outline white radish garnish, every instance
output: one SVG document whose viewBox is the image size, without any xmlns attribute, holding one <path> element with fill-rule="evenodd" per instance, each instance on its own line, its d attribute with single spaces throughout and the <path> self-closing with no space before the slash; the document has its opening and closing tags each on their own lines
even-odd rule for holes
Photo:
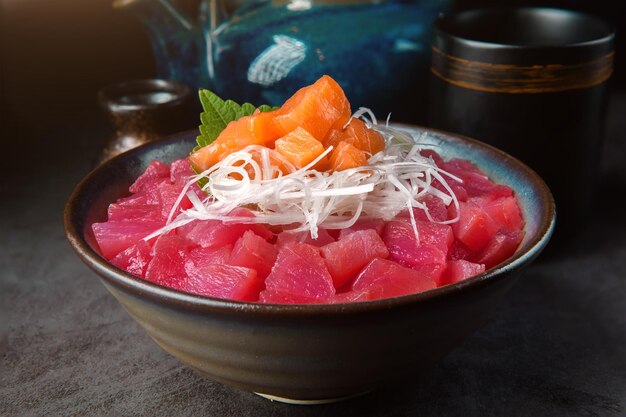
<svg viewBox="0 0 626 417">
<path fill-rule="evenodd" d="M 313 169 L 317 162 L 332 151 L 331 147 L 305 167 L 298 169 L 278 152 L 261 146 L 253 145 L 232 153 L 206 171 L 192 177 L 185 186 L 171 212 L 166 226 L 147 237 L 149 239 L 193 221 L 209 219 L 249 224 L 254 223 L 289 226 L 290 230 L 301 231 L 308 230 L 313 238 L 317 238 L 318 228 L 337 229 L 351 227 L 359 218 L 391 220 L 404 210 L 408 210 L 415 235 L 419 237 L 413 208 L 423 210 L 427 218 L 435 222 L 422 198 L 429 194 L 442 200 L 446 206 L 454 204 L 458 214 L 459 202 L 446 179 L 462 182 L 459 178 L 439 168 L 431 158 L 422 156 L 419 152 L 427 146 L 419 143 L 424 137 L 414 139 L 409 133 L 384 125 L 376 125 L 376 120 L 370 110 L 361 108 L 353 117 L 370 116 L 365 121 L 384 136 L 386 143 L 384 150 L 370 157 L 368 165 L 336 172 L 320 172 Z M 206 178 L 204 189 L 208 194 L 201 199 L 189 188 L 202 178 Z M 186 194 L 193 206 L 174 217 L 180 203 Z M 245 207 L 251 210 L 253 217 L 229 215 L 236 207 Z M 440 223 L 448 224 L 458 221 L 458 217 Z M 435 181 L 441 185 L 435 187 Z"/>
</svg>

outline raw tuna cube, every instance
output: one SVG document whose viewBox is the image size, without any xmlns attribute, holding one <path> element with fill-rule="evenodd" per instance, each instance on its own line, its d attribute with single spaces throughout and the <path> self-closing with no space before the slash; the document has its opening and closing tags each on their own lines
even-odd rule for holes
<svg viewBox="0 0 626 417">
<path fill-rule="evenodd" d="M 184 291 L 200 295 L 234 300 L 247 301 L 257 301 L 259 297 L 259 293 L 263 287 L 263 280 L 257 276 L 256 271 L 249 268 L 226 265 L 213 264 L 204 266 L 198 269 L 194 269 L 184 281 Z"/>
<path fill-rule="evenodd" d="M 161 213 L 161 206 L 156 204 L 145 204 L 123 205 L 115 203 L 109 206 L 108 211 L 108 221 L 157 221 L 162 218 Z M 161 223 L 165 226 L 165 219 Z"/>
<path fill-rule="evenodd" d="M 467 190 L 459 183 L 453 180 L 448 183 L 458 201 L 466 202 L 469 198 L 469 196 Z"/>
<path fill-rule="evenodd" d="M 521 230 L 524 226 L 524 222 L 522 218 L 520 209 L 518 205 L 515 197 L 503 197 L 485 203 L 485 210 L 498 225 L 500 230 L 503 230 L 507 232 L 512 232 Z"/>
<path fill-rule="evenodd" d="M 116 255 L 111 261 L 112 264 L 129 273 L 143 278 L 145 274 L 148 265 L 152 259 L 151 250 L 151 245 L 142 239 L 134 245 Z"/>
<path fill-rule="evenodd" d="M 169 179 L 170 171 L 170 167 L 167 165 L 157 160 L 153 160 L 140 177 L 130 186 L 129 191 L 133 193 L 150 190 L 155 183 L 160 183 L 164 179 Z"/>
<path fill-rule="evenodd" d="M 335 239 L 330 235 L 326 229 L 318 229 L 318 236 L 316 240 L 312 238 L 309 231 L 294 232 L 290 231 L 285 231 L 278 234 L 276 244 L 279 248 L 280 247 L 287 243 L 294 243 L 292 242 L 304 243 L 318 247 L 321 247 L 327 244 L 335 241 Z"/>
<path fill-rule="evenodd" d="M 359 219 L 354 225 L 349 227 L 350 228 L 341 229 L 339 235 L 339 240 L 346 236 L 357 231 L 364 230 L 375 230 L 378 235 L 381 235 L 384 229 L 385 222 L 381 219 Z"/>
<path fill-rule="evenodd" d="M 250 268 L 256 270 L 260 278 L 265 279 L 270 273 L 277 256 L 277 251 L 276 247 L 251 231 L 246 231 L 240 239 L 235 243 L 228 263 L 234 266 L 238 266 Z"/>
<path fill-rule="evenodd" d="M 359 271 L 360 271 L 375 258 L 385 258 L 389 256 L 389 252 L 383 241 L 376 231 L 372 229 L 368 229 L 351 233 L 337 241 L 324 246 L 320 249 L 329 272 L 332 277 L 335 288 L 341 288 L 353 279 Z"/>
<path fill-rule="evenodd" d="M 102 223 L 93 223 L 92 229 L 102 255 L 109 261 L 118 254 L 136 243 L 140 240 L 162 227 L 163 223 L 161 220 L 143 220 L 139 221 L 110 221 Z"/>
<path fill-rule="evenodd" d="M 368 289 L 363 289 L 361 290 L 352 291 L 352 290 L 336 294 L 332 299 L 332 303 L 345 303 L 365 301 L 372 300 L 372 292 Z"/>
<path fill-rule="evenodd" d="M 218 248 L 227 245 L 232 245 L 242 236 L 244 232 L 250 229 L 249 225 L 233 223 L 225 223 L 218 220 L 200 220 L 189 224 L 193 226 L 186 235 L 182 232 L 185 230 L 181 228 L 181 234 L 185 235 L 188 239 L 201 246 L 207 248 Z"/>
<path fill-rule="evenodd" d="M 470 202 L 466 203 L 460 202 L 460 216 L 458 221 L 452 224 L 452 226 L 455 237 L 468 247 L 472 251 L 477 252 L 486 247 L 494 238 L 498 227 L 491 217 L 487 213 L 484 209 Z"/>
<path fill-rule="evenodd" d="M 185 260 L 192 247 L 189 241 L 181 237 L 174 234 L 160 236 L 155 243 L 152 252 L 154 257 L 148 266 L 145 276 L 146 279 L 160 285 L 169 287 L 183 291 L 185 291 L 185 280 L 187 276 L 185 269 Z"/>
<path fill-rule="evenodd" d="M 279 302 L 274 297 L 288 297 L 294 300 L 311 300 L 324 303 L 330 301 L 335 294 L 332 278 L 327 269 L 324 260 L 319 253 L 319 249 L 311 245 L 300 243 L 287 243 L 279 249 L 278 256 L 270 274 L 265 281 L 266 289 L 261 294 L 261 300 L 268 302 Z"/>
<path fill-rule="evenodd" d="M 134 196 L 144 196 L 147 200 L 147 204 L 155 204 L 161 206 L 163 205 L 163 199 L 161 196 L 162 191 L 158 190 L 160 186 L 171 186 L 171 183 L 169 182 L 169 178 L 158 178 L 149 182 L 145 182 L 141 190 Z"/>
<path fill-rule="evenodd" d="M 435 196 L 429 194 L 420 199 L 420 202 L 425 204 L 432 219 L 437 222 L 448 220 L 448 209 L 442 200 Z M 420 208 L 413 208 L 414 217 L 418 220 L 425 221 L 430 221 L 425 211 Z M 406 210 L 399 214 L 398 218 L 410 218 L 409 212 Z"/>
<path fill-rule="evenodd" d="M 183 185 L 181 184 L 171 184 L 169 181 L 158 184 L 155 191 L 161 206 L 160 216 L 165 220 L 167 219 L 182 191 Z M 174 213 L 173 218 L 174 218 L 183 210 L 191 208 L 192 204 L 188 197 L 185 195 L 181 200 Z"/>
<path fill-rule="evenodd" d="M 419 152 L 421 156 L 432 159 L 439 168 L 443 165 L 443 160 L 439 154 L 435 151 L 431 149 L 424 149 Z"/>
<path fill-rule="evenodd" d="M 452 245 L 448 253 L 448 260 L 467 260 L 471 258 L 473 253 L 470 249 L 461 242 L 459 240 L 455 240 Z"/>
<path fill-rule="evenodd" d="M 196 270 L 204 267 L 210 265 L 218 264 L 223 265 L 227 264 L 232 250 L 232 245 L 227 245 L 219 248 L 210 248 L 196 247 L 190 250 L 189 254 L 185 262 L 185 270 L 188 276 Z"/>
<path fill-rule="evenodd" d="M 418 242 L 415 236 L 414 231 L 410 223 L 405 221 L 392 221 L 387 223 L 383 236 L 383 239 L 390 253 L 389 259 L 397 262 L 402 265 L 419 271 L 423 274 L 427 274 L 434 280 L 438 280 L 445 267 L 446 261 L 446 253 L 438 247 L 444 245 L 443 241 L 435 246 L 427 242 L 429 239 L 426 235 Z M 444 234 L 440 234 L 439 240 L 443 238 L 447 239 Z M 431 240 L 432 243 L 437 240 Z"/>
<path fill-rule="evenodd" d="M 120 198 L 116 202 L 112 204 L 118 207 L 123 207 L 140 205 L 144 205 L 155 204 L 155 203 L 150 201 L 150 197 L 145 193 L 140 193 L 138 194 L 133 194 L 127 197 Z"/>
<path fill-rule="evenodd" d="M 524 236 L 524 231 L 513 231 L 515 232 L 503 233 L 498 233 L 488 246 L 486 247 L 478 257 L 477 262 L 480 263 L 485 264 L 488 269 L 504 261 L 514 254 L 517 248 L 521 242 Z"/>
<path fill-rule="evenodd" d="M 463 180 L 462 186 L 466 190 L 469 197 L 473 197 L 487 195 L 491 195 L 499 197 L 507 197 L 513 195 L 512 189 L 504 185 L 495 184 L 483 173 L 478 169 L 476 165 L 466 160 L 458 159 L 454 159 L 444 163 L 442 168 L 447 171 Z"/>
<path fill-rule="evenodd" d="M 375 298 L 384 298 L 416 293 L 428 290 L 436 287 L 436 282 L 431 276 L 425 275 L 415 270 L 404 267 L 392 261 L 377 258 L 372 261 L 357 277 L 352 287 L 352 291 L 359 291 L 366 290 L 370 291 L 370 295 Z"/>
<path fill-rule="evenodd" d="M 259 301 L 263 303 L 278 304 L 319 304 L 328 302 L 333 298 L 320 298 L 310 297 L 300 294 L 294 294 L 286 292 L 283 292 L 271 289 L 262 290 L 259 296 Z"/>
<path fill-rule="evenodd" d="M 463 186 L 467 192 L 468 196 L 471 197 L 487 195 L 491 195 L 495 198 L 500 197 L 508 197 L 513 195 L 513 192 L 511 188 L 504 185 L 496 184 L 491 181 L 484 174 L 474 173 L 468 173 L 462 177 L 464 181 Z"/>
<path fill-rule="evenodd" d="M 463 260 L 453 260 L 448 262 L 447 267 L 442 276 L 438 286 L 454 283 L 479 274 L 485 271 L 485 264 L 478 264 Z"/>
<path fill-rule="evenodd" d="M 273 236 L 265 226 L 257 224 L 247 224 L 231 222 L 227 223 L 216 220 L 198 220 L 179 228 L 177 232 L 179 235 L 184 236 L 196 244 L 206 248 L 216 248 L 228 245 L 233 245 L 246 231 L 251 230 L 255 232 L 259 231 L 263 235 L 260 237 Z"/>
<path fill-rule="evenodd" d="M 195 175 L 194 171 L 192 170 L 191 165 L 188 159 L 186 158 L 174 161 L 171 165 L 170 172 L 170 182 L 183 185 L 187 183 L 191 176 Z"/>
<path fill-rule="evenodd" d="M 454 240 L 454 236 L 451 225 L 435 223 L 427 221 L 417 221 L 418 232 L 420 243 L 425 243 L 433 246 L 441 250 L 446 256 Z"/>
</svg>

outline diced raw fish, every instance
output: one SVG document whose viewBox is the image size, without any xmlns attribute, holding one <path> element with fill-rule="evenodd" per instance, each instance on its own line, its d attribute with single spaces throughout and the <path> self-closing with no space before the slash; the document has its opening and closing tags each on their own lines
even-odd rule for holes
<svg viewBox="0 0 626 417">
<path fill-rule="evenodd" d="M 438 285 L 439 286 L 455 283 L 468 278 L 479 274 L 485 271 L 485 265 L 474 263 L 464 260 L 453 260 L 449 261 Z"/>
<path fill-rule="evenodd" d="M 151 245 L 141 238 L 137 243 L 121 252 L 116 255 L 110 262 L 119 268 L 139 277 L 144 277 L 148 265 L 152 259 L 151 250 Z"/>
<path fill-rule="evenodd" d="M 163 219 L 167 219 L 181 193 L 184 184 L 172 184 L 168 181 L 162 183 L 157 186 L 156 191 L 161 207 L 161 215 Z M 181 200 L 174 212 L 173 219 L 183 210 L 191 208 L 192 204 L 188 197 L 185 195 Z"/>
<path fill-rule="evenodd" d="M 241 301 L 257 301 L 259 297 L 259 293 L 263 287 L 263 280 L 257 274 L 255 270 L 243 267 L 217 264 L 206 265 L 201 268 L 193 269 L 184 280 L 183 290 L 190 293 L 201 295 Z"/>
<path fill-rule="evenodd" d="M 469 161 L 461 159 L 453 159 L 444 163 L 442 168 L 447 171 L 463 180 L 462 186 L 467 192 L 469 197 L 474 197 L 478 196 L 491 195 L 495 197 L 506 197 L 514 195 L 512 189 L 508 186 L 496 184 L 488 178 L 485 174 L 480 171 L 476 165 Z"/>
<path fill-rule="evenodd" d="M 170 173 L 170 167 L 158 160 L 153 160 L 146 169 L 130 187 L 129 190 L 132 193 L 136 193 L 146 191 L 157 183 L 160 183 L 164 179 L 169 179 Z"/>
<path fill-rule="evenodd" d="M 249 230 L 244 233 L 237 241 L 234 246 L 228 262 L 230 265 L 250 268 L 256 270 L 260 278 L 265 279 L 270 273 L 277 256 L 277 250 L 275 246 L 269 243 L 264 239 Z"/>
<path fill-rule="evenodd" d="M 326 229 L 321 229 L 321 227 L 318 231 L 318 237 L 315 239 L 312 238 L 309 231 L 291 232 L 293 231 L 284 231 L 278 234 L 277 238 L 276 245 L 280 247 L 287 243 L 293 242 L 304 243 L 312 245 L 317 247 L 321 247 L 327 244 L 334 242 L 335 240 L 329 233 Z"/>
<path fill-rule="evenodd" d="M 109 261 L 120 252 L 128 248 L 158 229 L 163 225 L 162 220 L 144 220 L 126 221 L 109 221 L 102 223 L 93 223 L 92 229 L 102 255 Z"/>
<path fill-rule="evenodd" d="M 259 301 L 263 303 L 276 304 L 321 304 L 330 302 L 332 298 L 322 298 L 310 297 L 305 295 L 279 291 L 274 289 L 265 289 L 259 295 Z"/>
<path fill-rule="evenodd" d="M 454 240 L 454 236 L 451 225 L 435 223 L 427 221 L 417 221 L 418 235 L 420 240 L 420 244 L 425 243 L 433 246 L 441 250 L 446 256 Z"/>
<path fill-rule="evenodd" d="M 443 160 L 439 154 L 435 151 L 431 149 L 423 149 L 419 152 L 421 156 L 432 159 L 439 168 L 443 165 Z"/>
<path fill-rule="evenodd" d="M 187 183 L 191 176 L 195 175 L 194 171 L 192 170 L 190 162 L 187 158 L 183 158 L 172 162 L 170 172 L 170 182 L 183 185 Z"/>
<path fill-rule="evenodd" d="M 279 249 L 277 259 L 270 274 L 265 281 L 266 289 L 261 294 L 261 300 L 267 302 L 274 302 L 274 297 L 288 297 L 295 300 L 308 299 L 320 302 L 328 302 L 335 294 L 332 278 L 327 269 L 324 260 L 319 253 L 319 249 L 311 245 L 300 243 L 287 243 Z"/>
<path fill-rule="evenodd" d="M 265 239 L 274 235 L 263 225 L 259 224 L 248 224 L 232 222 L 224 222 L 216 220 L 197 220 L 179 228 L 177 232 L 179 235 L 184 236 L 196 244 L 206 248 L 215 248 L 234 244 L 246 231 L 250 230 Z M 247 217 L 246 213 L 250 213 L 247 209 L 241 212 L 232 215 Z"/>
<path fill-rule="evenodd" d="M 459 183 L 453 180 L 448 183 L 458 201 L 466 202 L 468 200 L 469 196 L 467 190 Z"/>
<path fill-rule="evenodd" d="M 189 254 L 185 262 L 185 270 L 188 275 L 195 272 L 193 271 L 204 267 L 208 265 L 220 264 L 223 265 L 228 263 L 232 249 L 232 245 L 227 245 L 219 248 L 210 248 L 196 247 L 190 250 Z"/>
<path fill-rule="evenodd" d="M 392 261 L 378 258 L 369 263 L 357 277 L 352 287 L 352 291 L 359 291 L 366 290 L 370 291 L 370 296 L 374 298 L 384 298 L 416 293 L 425 291 L 436 287 L 436 280 L 431 276 L 422 274 L 418 271 L 404 267 Z"/>
<path fill-rule="evenodd" d="M 460 216 L 458 221 L 452 224 L 452 227 L 455 237 L 467 246 L 471 251 L 478 252 L 487 246 L 494 238 L 498 228 L 495 222 L 483 208 L 470 202 L 465 203 L 460 202 Z"/>
<path fill-rule="evenodd" d="M 520 209 L 518 205 L 515 197 L 511 196 L 512 197 L 504 197 L 485 202 L 485 210 L 498 225 L 500 230 L 503 230 L 507 232 L 511 232 L 521 230 L 524 225 Z"/>
<path fill-rule="evenodd" d="M 332 299 L 332 303 L 346 303 L 363 301 L 367 301 L 373 299 L 370 289 L 363 289 L 359 290 L 351 290 L 336 294 Z"/>
<path fill-rule="evenodd" d="M 479 263 L 485 264 L 487 268 L 493 267 L 507 259 L 514 254 L 517 248 L 521 242 L 524 236 L 524 231 L 519 230 L 511 232 L 498 233 L 487 247 L 482 252 L 476 261 Z"/>
<path fill-rule="evenodd" d="M 109 206 L 108 211 L 108 221 L 157 221 L 162 218 L 161 213 L 161 206 L 157 204 L 136 204 L 132 205 L 128 204 L 124 205 L 114 203 Z M 165 220 L 163 220 L 161 225 L 165 225 Z"/>
<path fill-rule="evenodd" d="M 382 235 L 385 224 L 384 220 L 380 219 L 359 219 L 354 225 L 344 229 L 341 229 L 339 233 L 339 239 L 341 239 L 348 235 L 357 231 L 370 229 L 375 230 L 377 234 Z"/>
<path fill-rule="evenodd" d="M 180 290 L 185 291 L 185 280 L 187 276 L 185 269 L 185 261 L 190 251 L 193 246 L 188 240 L 174 234 L 167 234 L 157 238 L 152 251 L 154 257 L 148 266 L 145 276 L 146 279 L 160 285 L 169 287 Z"/>
<path fill-rule="evenodd" d="M 424 203 L 428 209 L 429 214 L 435 222 L 440 222 L 448 220 L 448 208 L 441 199 L 433 195 L 429 194 L 420 199 L 420 202 Z M 412 210 L 416 220 L 426 221 L 430 221 L 424 209 L 415 207 Z M 405 219 L 410 219 L 410 214 L 408 210 L 403 210 L 398 216 L 398 218 Z"/>
<path fill-rule="evenodd" d="M 471 260 L 473 252 L 468 248 L 463 243 L 458 240 L 455 240 L 452 245 L 448 253 L 448 260 L 460 260 L 464 259 L 467 260 Z"/>
<path fill-rule="evenodd" d="M 376 231 L 372 229 L 362 230 L 349 234 L 337 241 L 324 246 L 320 249 L 329 272 L 332 277 L 335 288 L 340 288 L 347 284 L 369 263 L 376 258 L 385 258 L 389 256 L 389 252 L 383 241 Z"/>
<path fill-rule="evenodd" d="M 383 239 L 390 253 L 389 259 L 399 263 L 399 264 L 419 271 L 423 274 L 429 275 L 434 280 L 438 280 L 445 267 L 446 261 L 446 253 L 439 248 L 446 244 L 442 241 L 436 246 L 426 241 L 430 238 L 425 236 L 418 242 L 415 236 L 414 231 L 410 223 L 406 221 L 392 221 L 387 223 L 383 236 Z M 443 233 L 440 238 L 444 238 Z"/>
</svg>

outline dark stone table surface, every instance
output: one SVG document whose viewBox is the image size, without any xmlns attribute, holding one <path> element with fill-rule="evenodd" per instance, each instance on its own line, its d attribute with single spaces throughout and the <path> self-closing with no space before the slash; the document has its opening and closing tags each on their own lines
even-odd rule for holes
<svg viewBox="0 0 626 417">
<path fill-rule="evenodd" d="M 482 328 L 432 369 L 415 376 L 410 383 L 390 385 L 358 399 L 325 406 L 293 406 L 269 401 L 255 395 L 225 387 L 191 371 L 161 349 L 137 325 L 74 254 L 65 240 L 62 223 L 63 206 L 73 187 L 87 171 L 106 140 L 106 123 L 96 117 L 78 118 L 49 134 L 21 165 L 38 168 L 34 170 L 13 170 L 2 178 L 0 216 L 0 304 L 1 322 L 0 415 L 9 416 L 296 416 L 626 416 L 626 184 L 626 93 L 612 95 L 603 167 L 593 221 L 581 227 L 581 235 L 564 251 L 541 259 L 527 270 Z"/>
</svg>

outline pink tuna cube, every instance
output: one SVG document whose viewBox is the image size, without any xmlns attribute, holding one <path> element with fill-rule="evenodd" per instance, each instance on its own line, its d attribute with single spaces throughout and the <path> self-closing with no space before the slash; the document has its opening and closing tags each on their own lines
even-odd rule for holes
<svg viewBox="0 0 626 417">
<path fill-rule="evenodd" d="M 318 237 L 315 239 L 312 238 L 309 231 L 302 231 L 298 232 L 286 231 L 281 232 L 277 237 L 276 245 L 280 247 L 287 243 L 293 242 L 304 243 L 312 245 L 317 247 L 321 247 L 327 244 L 335 241 L 335 239 L 330 235 L 326 229 L 318 229 Z"/>
<path fill-rule="evenodd" d="M 485 264 L 488 269 L 499 264 L 512 256 L 524 237 L 524 231 L 515 231 L 513 232 L 508 232 L 498 233 L 486 248 L 477 256 L 477 262 Z"/>
<path fill-rule="evenodd" d="M 260 299 L 264 302 L 274 302 L 281 303 L 283 299 L 289 299 L 295 302 L 329 302 L 335 294 L 332 278 L 327 269 L 324 260 L 320 255 L 318 248 L 304 243 L 287 243 L 279 249 L 278 256 L 270 274 L 265 281 L 266 289 L 261 294 Z"/>
<path fill-rule="evenodd" d="M 392 261 L 378 258 L 372 261 L 358 276 L 352 286 L 352 291 L 358 291 L 369 290 L 371 298 L 386 298 L 422 292 L 436 287 L 436 283 L 432 276 L 426 275 L 418 271 L 404 267 Z"/>
<path fill-rule="evenodd" d="M 214 265 L 206 265 L 201 268 L 192 270 L 188 276 L 184 279 L 182 289 L 187 292 L 199 295 L 214 297 L 232 300 L 247 301 L 257 301 L 259 297 L 259 293 L 263 287 L 263 280 L 257 276 L 256 271 L 249 268 L 226 265 L 212 264 Z"/>
<path fill-rule="evenodd" d="M 163 223 L 160 219 L 156 220 L 147 220 L 144 219 L 135 221 L 110 221 L 102 223 L 93 223 L 92 229 L 102 255 L 109 261 L 118 254 L 136 243 L 140 240 L 162 227 Z"/>
<path fill-rule="evenodd" d="M 202 268 L 208 265 L 220 264 L 223 265 L 228 263 L 232 249 L 232 245 L 228 245 L 218 248 L 210 248 L 196 247 L 191 249 L 185 261 L 185 270 L 188 276 L 191 274 L 193 270 Z"/>
<path fill-rule="evenodd" d="M 466 203 L 460 202 L 460 213 L 459 220 L 455 223 L 453 223 L 452 227 L 455 237 L 468 247 L 472 251 L 476 252 L 486 247 L 493 239 L 498 229 L 498 226 L 485 210 L 479 206 L 470 202 Z"/>
<path fill-rule="evenodd" d="M 419 233 L 419 242 L 416 238 L 412 225 L 406 221 L 392 221 L 387 223 L 383 236 L 383 239 L 390 253 L 389 259 L 399 263 L 399 264 L 419 271 L 423 274 L 428 274 L 433 280 L 438 280 L 445 267 L 446 261 L 446 252 L 442 249 L 447 247 L 449 240 L 448 233 L 438 233 L 438 235 L 429 236 L 425 233 L 429 227 L 423 226 L 424 233 Z M 445 227 L 438 230 L 445 231 Z M 418 222 L 418 233 L 420 228 Z"/>
<path fill-rule="evenodd" d="M 142 239 L 134 245 L 117 254 L 111 261 L 112 264 L 129 273 L 142 278 L 144 277 L 148 265 L 152 259 L 151 250 L 151 245 Z"/>
<path fill-rule="evenodd" d="M 154 257 L 148 266 L 145 275 L 146 280 L 165 286 L 180 290 L 185 292 L 184 282 L 187 276 L 185 269 L 185 261 L 189 253 L 192 248 L 192 244 L 187 240 L 174 234 L 161 235 L 156 241 L 153 248 L 152 253 Z"/>
<path fill-rule="evenodd" d="M 132 193 L 144 192 L 150 189 L 155 185 L 165 180 L 169 180 L 170 170 L 169 166 L 157 160 L 153 160 L 139 178 L 130 186 L 129 191 Z"/>
<path fill-rule="evenodd" d="M 230 265 L 250 268 L 256 270 L 260 278 L 265 279 L 270 273 L 277 256 L 277 250 L 275 246 L 269 243 L 264 239 L 248 229 L 243 235 L 235 244 L 228 262 Z"/>
<path fill-rule="evenodd" d="M 439 286 L 455 283 L 468 278 L 479 274 L 485 271 L 485 264 L 478 264 L 463 260 L 453 260 L 448 262 L 447 268 L 444 272 L 438 285 Z"/>
<path fill-rule="evenodd" d="M 381 235 L 384 229 L 385 223 L 382 219 L 359 219 L 354 225 L 349 227 L 350 228 L 341 229 L 339 235 L 339 239 L 343 239 L 342 238 L 357 231 L 366 230 L 375 230 L 378 235 Z"/>
<path fill-rule="evenodd" d="M 340 288 L 349 283 L 358 273 L 362 269 L 375 258 L 385 258 L 389 256 L 389 252 L 383 241 L 376 231 L 372 229 L 367 229 L 354 232 L 345 236 L 337 241 L 324 246 L 320 249 L 329 272 L 333 279 L 335 288 Z"/>
</svg>

